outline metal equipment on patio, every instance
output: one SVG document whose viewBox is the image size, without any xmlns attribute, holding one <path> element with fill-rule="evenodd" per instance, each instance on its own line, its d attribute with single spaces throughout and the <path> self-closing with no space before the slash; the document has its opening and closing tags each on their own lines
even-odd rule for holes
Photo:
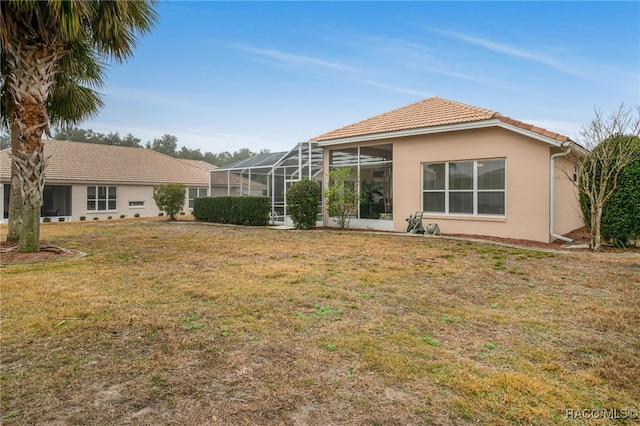
<svg viewBox="0 0 640 426">
<path fill-rule="evenodd" d="M 419 211 L 412 215 L 406 220 L 408 223 L 406 232 L 416 234 L 424 234 L 425 230 L 422 224 L 423 212 Z"/>
</svg>

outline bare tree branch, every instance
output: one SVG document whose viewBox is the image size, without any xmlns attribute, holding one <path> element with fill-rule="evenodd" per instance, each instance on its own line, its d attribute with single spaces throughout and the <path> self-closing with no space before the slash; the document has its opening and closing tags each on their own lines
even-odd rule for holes
<svg viewBox="0 0 640 426">
<path fill-rule="evenodd" d="M 594 118 L 583 127 L 580 133 L 580 143 L 591 151 L 588 156 L 582 161 L 578 171 L 578 190 L 589 200 L 590 215 L 587 225 L 591 233 L 591 247 L 593 251 L 599 251 L 601 244 L 600 232 L 603 208 L 606 202 L 612 195 L 618 186 L 619 176 L 623 169 L 638 159 L 640 155 L 636 140 L 640 135 L 640 106 L 636 106 L 636 114 L 632 114 L 632 109 L 626 108 L 622 103 L 617 111 L 605 118 L 600 110 L 596 108 Z"/>
</svg>

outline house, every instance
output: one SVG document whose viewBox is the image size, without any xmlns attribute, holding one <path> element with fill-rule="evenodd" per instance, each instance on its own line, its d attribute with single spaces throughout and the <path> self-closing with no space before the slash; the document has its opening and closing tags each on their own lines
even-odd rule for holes
<svg viewBox="0 0 640 426">
<path fill-rule="evenodd" d="M 443 233 L 489 236 L 550 242 L 583 225 L 575 184 L 577 167 L 571 154 L 586 154 L 586 150 L 565 136 L 509 118 L 497 112 L 437 97 L 432 97 L 323 134 L 311 139 L 323 149 L 324 187 L 329 184 L 328 171 L 337 167 L 352 168 L 353 184 L 362 195 L 365 188 L 376 187 L 377 198 L 376 210 L 359 208 L 350 227 L 381 229 L 403 232 L 406 228 L 406 219 L 416 212 L 423 212 L 424 225 L 436 222 Z M 333 225 L 325 207 L 323 222 L 325 226 Z M 372 211 L 380 216 L 371 217 Z"/>
<path fill-rule="evenodd" d="M 159 211 L 153 199 L 153 187 L 168 183 L 182 183 L 188 188 L 183 211 L 188 212 L 193 208 L 193 199 L 199 196 L 206 196 L 211 185 L 209 171 L 216 167 L 203 161 L 177 159 L 149 149 L 53 140 L 46 140 L 44 144 L 44 154 L 47 159 L 46 178 L 43 196 L 42 216 L 56 220 L 78 220 L 82 217 L 103 219 L 135 216 L 146 217 L 158 216 Z M 3 201 L 0 205 L 0 216 L 6 223 L 8 216 L 11 174 L 10 149 L 0 151 L 0 191 Z"/>
</svg>

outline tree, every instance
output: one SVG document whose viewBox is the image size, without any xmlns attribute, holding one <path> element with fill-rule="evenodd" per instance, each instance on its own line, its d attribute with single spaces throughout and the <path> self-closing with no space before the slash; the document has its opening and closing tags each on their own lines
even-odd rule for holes
<svg viewBox="0 0 640 426">
<path fill-rule="evenodd" d="M 49 134 L 50 119 L 68 119 L 73 112 L 80 112 L 77 118 L 87 115 L 83 105 L 73 105 L 64 89 L 75 86 L 75 95 L 85 92 L 80 87 L 80 75 L 102 69 L 101 57 L 110 57 L 120 63 L 130 57 L 138 34 L 147 33 L 157 19 L 152 0 L 131 2 L 119 1 L 29 2 L 17 0 L 0 1 L 0 33 L 2 66 L 2 103 L 7 112 L 12 136 L 12 158 L 13 162 L 12 181 L 17 180 L 22 198 L 22 217 L 18 250 L 23 253 L 39 251 L 39 221 L 46 163 L 43 153 L 42 133 Z M 61 102 L 54 94 L 64 98 L 67 102 Z M 100 79 L 92 78 L 89 82 L 98 83 Z M 70 71 L 69 76 L 60 71 Z"/>
<path fill-rule="evenodd" d="M 378 218 L 380 211 L 379 205 L 383 200 L 384 194 L 382 190 L 382 184 L 374 181 L 373 180 L 369 181 L 362 179 L 360 189 L 361 197 L 361 201 L 360 214 L 361 218 Z"/>
<path fill-rule="evenodd" d="M 54 139 L 59 140 L 78 142 L 95 143 L 99 144 L 134 147 L 141 147 L 141 140 L 135 137 L 130 133 L 123 138 L 121 138 L 118 132 L 110 132 L 109 134 L 105 135 L 99 132 L 95 132 L 91 129 L 86 130 L 76 127 L 68 127 L 64 128 L 56 128 L 55 131 Z"/>
<path fill-rule="evenodd" d="M 104 70 L 104 66 L 98 58 L 95 51 L 84 43 L 79 43 L 59 62 L 59 71 L 55 76 L 55 81 L 46 103 L 47 112 L 51 123 L 69 126 L 77 124 L 82 120 L 95 115 L 103 105 L 101 95 L 92 88 L 102 85 L 102 77 Z M 8 85 L 9 79 L 1 78 L 9 73 L 9 63 L 3 55 L 1 62 L 2 70 L 0 77 L 0 88 L 2 107 L 0 116 L 2 127 L 9 129 L 11 134 L 12 156 L 15 157 L 20 149 L 20 128 L 16 123 L 12 123 L 13 112 L 16 108 L 15 99 Z M 18 241 L 23 223 L 23 208 L 22 191 L 17 167 L 14 162 L 12 166 L 7 241 Z"/>
<path fill-rule="evenodd" d="M 186 195 L 186 189 L 183 184 L 175 183 L 170 184 L 165 184 L 154 187 L 153 196 L 155 202 L 160 210 L 166 212 L 170 220 L 176 220 L 176 215 L 183 209 Z"/>
<path fill-rule="evenodd" d="M 634 117 L 630 110 L 621 105 L 618 110 L 609 117 L 605 119 L 600 111 L 596 109 L 594 118 L 581 129 L 580 136 L 582 145 L 592 150 L 581 164 L 578 170 L 578 189 L 588 206 L 588 216 L 585 221 L 591 235 L 590 248 L 594 251 L 599 251 L 601 247 L 601 229 L 603 209 L 606 203 L 618 187 L 619 177 L 623 169 L 632 163 L 638 158 L 639 152 L 635 147 L 635 140 L 640 134 L 640 107 L 637 108 L 638 116 Z"/>
<path fill-rule="evenodd" d="M 332 169 L 329 173 L 330 184 L 324 194 L 326 198 L 328 206 L 328 212 L 330 216 L 336 217 L 336 222 L 340 228 L 348 228 L 349 224 L 349 216 L 353 214 L 356 210 L 358 199 L 355 189 L 353 186 L 355 178 L 352 176 L 350 167 Z"/>
<path fill-rule="evenodd" d="M 293 184 L 287 191 L 287 208 L 296 228 L 304 230 L 315 228 L 318 212 L 319 195 L 320 193 L 318 183 L 307 178 L 303 179 Z"/>
<path fill-rule="evenodd" d="M 190 149 L 184 146 L 183 146 L 179 152 L 177 154 L 177 158 L 185 159 L 200 160 L 204 160 L 204 157 L 200 150 L 201 149 Z"/>
<path fill-rule="evenodd" d="M 5 149 L 10 148 L 11 144 L 10 136 L 4 133 L 1 133 L 0 136 L 0 150 L 4 150 Z"/>
<path fill-rule="evenodd" d="M 88 142 L 90 143 L 97 142 L 97 134 L 91 129 L 84 129 L 73 126 L 74 127 L 60 128 L 55 128 L 54 139 L 58 140 L 80 142 Z"/>
<path fill-rule="evenodd" d="M 173 157 L 177 157 L 177 142 L 178 140 L 176 136 L 166 134 L 159 138 L 154 139 L 152 143 L 147 142 L 146 147 L 155 151 L 160 152 Z"/>
<path fill-rule="evenodd" d="M 257 153 L 253 152 L 247 148 L 243 148 L 239 150 L 232 153 L 226 151 L 216 154 L 208 152 L 204 154 L 204 158 L 203 159 L 211 164 L 218 166 L 221 166 L 252 157 L 259 154 L 266 154 L 270 153 L 270 150 L 264 149 Z"/>
</svg>

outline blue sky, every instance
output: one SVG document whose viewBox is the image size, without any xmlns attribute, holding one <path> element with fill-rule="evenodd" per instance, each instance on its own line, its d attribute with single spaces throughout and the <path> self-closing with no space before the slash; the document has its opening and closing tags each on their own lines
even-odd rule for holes
<svg viewBox="0 0 640 426">
<path fill-rule="evenodd" d="M 241 149 L 283 151 L 320 134 L 428 97 L 437 96 L 497 111 L 505 115 L 567 135 L 576 141 L 579 129 L 592 118 L 595 106 L 608 115 L 624 102 L 628 106 L 640 105 L 640 2 L 262 2 L 166 1 L 159 3 L 160 20 L 152 33 L 142 38 L 130 62 L 110 66 L 104 92 L 106 106 L 97 117 L 80 125 L 101 132 L 131 133 L 145 142 L 168 133 L 178 137 L 178 145 L 215 153 Z"/>
</svg>

